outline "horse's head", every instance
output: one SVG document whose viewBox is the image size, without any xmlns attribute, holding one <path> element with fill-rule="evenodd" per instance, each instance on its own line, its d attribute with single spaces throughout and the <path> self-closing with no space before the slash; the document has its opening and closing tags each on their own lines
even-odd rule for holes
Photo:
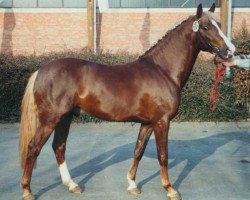
<svg viewBox="0 0 250 200">
<path fill-rule="evenodd" d="M 200 49 L 204 51 L 207 51 L 214 54 L 218 55 L 223 58 L 228 58 L 232 56 L 235 51 L 235 47 L 228 39 L 223 33 L 220 28 L 220 22 L 219 20 L 214 13 L 215 9 L 215 4 L 212 5 L 208 12 L 203 12 L 203 9 L 201 4 L 200 4 L 197 9 L 196 18 L 193 24 L 193 31 L 198 33 L 198 41 L 200 45 Z"/>
</svg>

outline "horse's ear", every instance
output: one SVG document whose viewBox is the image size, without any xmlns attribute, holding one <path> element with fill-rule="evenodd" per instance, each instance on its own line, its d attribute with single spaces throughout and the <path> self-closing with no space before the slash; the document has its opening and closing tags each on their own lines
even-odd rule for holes
<svg viewBox="0 0 250 200">
<path fill-rule="evenodd" d="M 215 11 L 215 7 L 216 7 L 214 2 L 209 10 L 210 12 L 214 12 Z"/>
<path fill-rule="evenodd" d="M 203 11 L 202 4 L 199 4 L 197 8 L 196 18 L 198 19 L 201 18 Z"/>
</svg>

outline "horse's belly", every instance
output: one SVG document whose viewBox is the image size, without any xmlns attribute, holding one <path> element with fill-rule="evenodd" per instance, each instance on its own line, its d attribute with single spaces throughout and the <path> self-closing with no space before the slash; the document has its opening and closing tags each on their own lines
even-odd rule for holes
<svg viewBox="0 0 250 200">
<path fill-rule="evenodd" d="M 134 121 L 138 120 L 136 116 L 136 113 L 135 104 L 132 106 L 129 101 L 126 101 L 126 99 L 120 99 L 109 97 L 108 96 L 102 97 L 93 93 L 90 93 L 83 98 L 77 98 L 76 103 L 77 106 L 80 107 L 81 111 L 84 112 L 101 119 L 111 121 Z"/>
</svg>

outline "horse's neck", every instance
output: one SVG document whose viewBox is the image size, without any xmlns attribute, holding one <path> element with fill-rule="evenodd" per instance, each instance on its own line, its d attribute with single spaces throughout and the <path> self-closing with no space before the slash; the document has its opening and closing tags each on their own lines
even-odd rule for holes
<svg viewBox="0 0 250 200">
<path fill-rule="evenodd" d="M 164 72 L 170 77 L 171 77 L 178 87 L 182 88 L 184 86 L 192 70 L 194 64 L 199 52 L 199 49 L 197 45 L 196 36 L 192 29 L 192 22 L 194 21 L 190 18 L 184 22 L 177 27 L 173 30 L 169 32 L 167 36 L 160 41 L 152 50 L 145 54 L 144 58 L 150 59 L 154 63 L 161 67 Z"/>
</svg>

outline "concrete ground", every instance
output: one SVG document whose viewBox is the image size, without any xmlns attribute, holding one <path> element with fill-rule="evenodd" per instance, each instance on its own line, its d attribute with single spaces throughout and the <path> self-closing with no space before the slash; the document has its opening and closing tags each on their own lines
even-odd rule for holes
<svg viewBox="0 0 250 200">
<path fill-rule="evenodd" d="M 166 192 L 161 188 L 160 183 L 159 167 L 157 159 L 154 137 L 152 136 L 138 170 L 137 182 L 143 193 L 137 197 L 131 196 L 126 191 L 127 186 L 126 175 L 131 161 L 139 127 L 138 123 L 133 126 L 129 123 L 111 123 L 91 124 L 73 124 L 69 136 L 66 155 L 69 169 L 72 176 L 77 183 L 86 190 L 79 195 L 69 193 L 66 187 L 62 185 L 51 145 L 52 137 L 45 145 L 39 157 L 37 167 L 33 174 L 31 186 L 34 194 L 40 200 L 74 200 L 78 199 L 89 200 L 138 200 L 162 200 L 166 199 Z M 170 131 L 169 152 L 169 172 L 173 186 L 182 193 L 183 200 L 250 200 L 250 122 L 229 123 L 172 123 Z M 0 124 L 0 200 L 11 200 L 20 199 L 21 193 L 19 182 L 22 175 L 18 162 L 18 132 L 19 124 Z"/>
</svg>

